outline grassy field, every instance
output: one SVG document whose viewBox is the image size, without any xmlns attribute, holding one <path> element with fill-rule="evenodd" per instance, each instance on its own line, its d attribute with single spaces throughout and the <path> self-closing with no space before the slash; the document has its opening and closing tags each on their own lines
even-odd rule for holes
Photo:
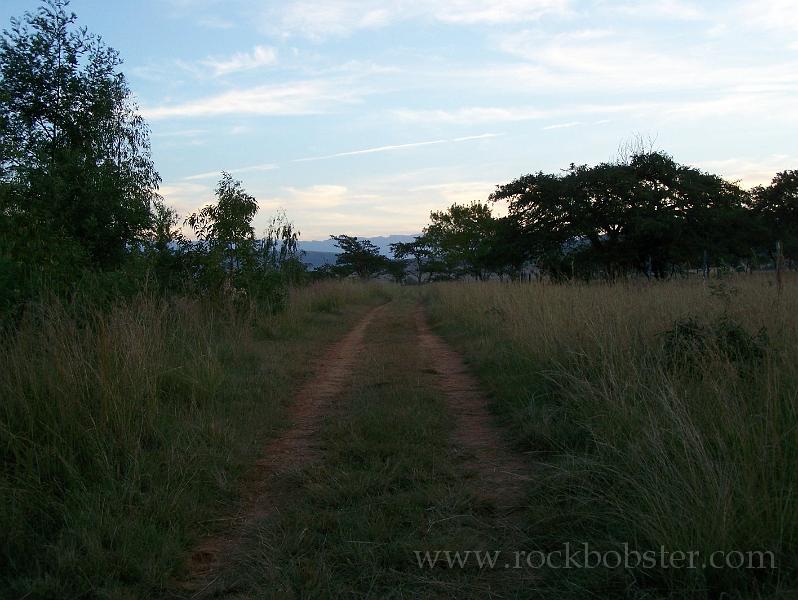
<svg viewBox="0 0 798 600">
<path fill-rule="evenodd" d="M 650 568 L 607 568 L 544 572 L 544 588 L 554 597 L 789 597 L 796 592 L 798 552 L 798 503 L 795 496 L 798 464 L 798 279 L 788 279 L 781 297 L 767 276 L 743 276 L 704 284 L 701 280 L 609 285 L 517 285 L 494 282 L 440 284 L 427 289 L 425 297 L 437 328 L 464 354 L 492 397 L 493 406 L 521 450 L 534 452 L 541 467 L 530 490 L 529 537 L 534 549 L 554 550 L 569 542 L 602 551 L 623 549 L 701 552 L 694 569 Z M 702 561 L 714 552 L 772 551 L 777 569 L 749 569 L 704 567 Z"/>
<path fill-rule="evenodd" d="M 0 341 L 0 450 L 3 459 L 0 474 L 0 598 L 148 597 L 167 586 L 169 577 L 179 570 L 191 541 L 221 525 L 216 518 L 227 515 L 238 499 L 240 473 L 253 462 L 263 441 L 282 428 L 286 404 L 325 346 L 342 334 L 366 308 L 386 299 L 381 287 L 329 282 L 294 292 L 286 312 L 274 315 L 262 309 L 228 310 L 195 300 L 177 299 L 168 302 L 142 297 L 130 304 L 99 310 L 53 304 L 31 311 L 14 335 Z"/>
<path fill-rule="evenodd" d="M 15 332 L 0 341 L 0 442 L 3 464 L 0 481 L 0 597 L 57 598 L 239 597 L 646 598 L 788 598 L 796 592 L 798 516 L 795 493 L 798 453 L 798 279 L 788 277 L 781 295 L 766 276 L 742 276 L 721 280 L 579 285 L 444 283 L 418 288 L 347 282 L 318 284 L 294 292 L 284 313 L 226 308 L 197 300 L 140 298 L 131 304 L 99 309 L 51 304 L 31 311 Z M 290 406 L 301 383 L 320 376 L 316 363 L 337 360 L 327 350 L 376 306 L 387 301 L 354 345 L 339 390 L 315 415 L 311 457 L 263 482 L 278 507 L 247 526 L 220 570 L 198 589 L 181 588 L 187 558 L 199 540 L 225 533 L 242 506 L 245 483 L 268 441 L 285 438 L 292 425 Z M 456 398 L 466 388 L 439 387 L 446 374 L 422 342 L 416 307 L 423 300 L 434 328 L 462 352 L 488 394 L 499 430 L 530 474 L 523 510 L 506 513 L 486 491 L 492 476 L 464 448 Z M 697 552 L 693 568 L 646 566 L 556 569 L 504 567 L 514 552 L 555 552 L 587 543 L 593 552 Z M 499 566 L 443 564 L 425 568 L 416 552 L 501 551 Z M 705 563 L 717 551 L 744 561 L 771 557 L 777 568 L 743 568 Z"/>
</svg>

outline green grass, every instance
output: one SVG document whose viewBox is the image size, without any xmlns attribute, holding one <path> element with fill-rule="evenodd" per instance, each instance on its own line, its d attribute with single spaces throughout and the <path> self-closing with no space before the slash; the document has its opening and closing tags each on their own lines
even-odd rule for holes
<svg viewBox="0 0 798 600">
<path fill-rule="evenodd" d="M 438 328 L 463 351 L 493 397 L 493 408 L 512 431 L 520 448 L 535 451 L 542 465 L 530 499 L 532 545 L 557 550 L 564 542 L 589 543 L 596 550 L 620 549 L 625 542 L 635 549 L 697 550 L 704 557 L 715 551 L 771 551 L 776 557 L 777 570 L 712 569 L 601 569 L 548 572 L 544 582 L 553 597 L 590 597 L 787 598 L 798 588 L 798 509 L 795 474 L 798 468 L 798 281 L 790 279 L 780 300 L 772 283 L 763 277 L 742 277 L 707 286 L 698 280 L 616 285 L 505 285 L 497 283 L 441 284 L 428 290 L 428 302 Z M 701 340 L 685 339 L 687 317 L 692 317 Z"/>
<path fill-rule="evenodd" d="M 366 597 L 375 598 L 472 598 L 525 596 L 521 578 L 529 573 L 479 570 L 473 563 L 469 568 L 419 569 L 414 551 L 436 550 L 503 549 L 513 537 L 494 521 L 492 506 L 476 498 L 449 441 L 450 419 L 417 347 L 411 298 L 392 302 L 387 314 L 370 325 L 364 358 L 354 375 L 351 389 L 343 395 L 321 431 L 325 452 L 324 461 L 284 477 L 279 485 L 292 501 L 255 528 L 235 559 L 232 569 L 205 591 L 209 598 L 224 591 L 242 598 L 306 597 L 311 598 Z"/>
<path fill-rule="evenodd" d="M 339 283 L 318 285 L 293 292 L 289 308 L 276 316 L 255 307 L 238 312 L 191 299 L 175 298 L 168 301 L 140 298 L 131 305 L 88 311 L 52 304 L 32 309 L 19 328 L 0 342 L 0 450 L 3 459 L 0 474 L 0 596 L 35 598 L 144 598 L 170 586 L 170 578 L 181 569 L 187 549 L 199 537 L 220 526 L 215 517 L 229 514 L 239 491 L 238 479 L 265 441 L 284 425 L 286 403 L 326 345 L 341 335 L 367 307 L 385 299 L 382 288 Z M 332 304 L 342 308 L 334 314 L 319 308 Z"/>
</svg>

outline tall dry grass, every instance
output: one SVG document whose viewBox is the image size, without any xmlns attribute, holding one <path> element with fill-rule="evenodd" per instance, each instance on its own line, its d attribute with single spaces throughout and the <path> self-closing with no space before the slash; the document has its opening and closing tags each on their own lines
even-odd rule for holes
<svg viewBox="0 0 798 600">
<path fill-rule="evenodd" d="M 276 315 L 255 305 L 242 310 L 188 298 L 158 299 L 143 296 L 128 304 L 102 309 L 53 303 L 32 307 L 18 327 L 0 339 L 0 532 L 0 597 L 148 597 L 179 570 L 188 541 L 201 533 L 198 523 L 212 529 L 221 507 L 236 501 L 236 478 L 267 436 L 280 427 L 291 393 L 327 343 L 342 332 L 362 307 L 380 300 L 383 289 L 342 283 L 324 283 L 292 291 L 288 310 Z"/>
<path fill-rule="evenodd" d="M 798 462 L 798 280 L 790 278 L 781 297 L 767 276 L 743 276 L 706 284 L 697 280 L 613 285 L 510 285 L 497 283 L 439 284 L 429 292 L 430 309 L 442 330 L 464 350 L 494 395 L 496 410 L 505 418 L 524 447 L 535 451 L 542 464 L 532 488 L 530 536 L 542 549 L 566 542 L 591 543 L 595 549 L 618 549 L 625 543 L 639 550 L 698 551 L 704 559 L 715 551 L 768 551 L 774 554 L 778 570 L 733 568 L 578 570 L 551 579 L 558 593 L 579 596 L 589 593 L 647 597 L 652 593 L 694 597 L 786 597 L 797 585 L 798 500 L 796 486 Z"/>
</svg>

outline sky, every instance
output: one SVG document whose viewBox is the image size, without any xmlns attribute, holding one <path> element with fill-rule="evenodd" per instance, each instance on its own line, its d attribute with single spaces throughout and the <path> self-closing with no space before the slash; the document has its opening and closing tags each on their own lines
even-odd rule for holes
<svg viewBox="0 0 798 600">
<path fill-rule="evenodd" d="M 153 157 L 163 180 L 160 192 L 183 216 L 211 201 L 221 170 L 228 170 L 259 200 L 260 210 L 254 224 L 259 231 L 282 208 L 307 240 L 342 233 L 365 236 L 418 233 L 431 212 L 457 202 L 484 201 L 495 186 L 531 172 L 554 172 L 572 163 L 591 164 L 616 158 L 621 145 L 638 138 L 688 164 L 720 174 L 747 187 L 768 182 L 780 170 L 798 168 L 798 15 L 794 0 L 618 0 L 72 0 L 79 22 L 120 52 L 126 76 L 152 132 Z M 34 0 L 1 0 L 1 23 L 38 6 Z"/>
</svg>

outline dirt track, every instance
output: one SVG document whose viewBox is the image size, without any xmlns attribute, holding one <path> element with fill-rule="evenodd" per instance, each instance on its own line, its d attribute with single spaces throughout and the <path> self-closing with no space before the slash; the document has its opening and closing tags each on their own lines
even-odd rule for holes
<svg viewBox="0 0 798 600">
<path fill-rule="evenodd" d="M 491 500 L 501 513 L 508 514 L 521 506 L 524 498 L 524 487 L 529 477 L 529 466 L 520 455 L 512 450 L 502 436 L 489 411 L 487 398 L 480 390 L 478 382 L 468 371 L 461 356 L 448 345 L 442 338 L 430 331 L 422 305 L 416 308 L 416 323 L 420 345 L 425 352 L 439 388 L 444 393 L 450 414 L 454 420 L 453 440 L 458 451 L 462 453 L 466 466 L 474 477 L 478 493 L 482 496 Z"/>
<path fill-rule="evenodd" d="M 213 585 L 225 564 L 258 521 L 276 513 L 291 502 L 291 495 L 301 490 L 286 488 L 282 475 L 299 471 L 325 457 L 318 435 L 320 427 L 350 390 L 352 374 L 361 362 L 366 348 L 365 335 L 369 325 L 377 319 L 388 319 L 392 313 L 383 305 L 369 311 L 348 334 L 328 349 L 311 379 L 298 391 L 289 410 L 290 426 L 266 445 L 244 489 L 244 499 L 240 513 L 230 520 L 232 524 L 224 534 L 204 540 L 191 554 L 188 565 L 188 578 L 180 586 L 199 594 Z M 529 467 L 522 457 L 508 446 L 488 409 L 487 400 L 474 377 L 469 374 L 461 357 L 430 329 L 421 305 L 412 313 L 412 305 L 407 306 L 408 323 L 415 323 L 415 332 L 407 338 L 416 341 L 416 352 L 420 351 L 428 368 L 421 371 L 418 366 L 407 368 L 420 371 L 407 373 L 409 378 L 425 379 L 439 390 L 445 400 L 446 410 L 453 420 L 452 443 L 455 455 L 474 494 L 494 507 L 497 525 L 523 505 L 525 484 L 528 478 Z M 367 346 L 373 351 L 376 345 Z"/>
<path fill-rule="evenodd" d="M 256 470 L 249 479 L 242 511 L 233 521 L 235 525 L 222 535 L 204 540 L 191 554 L 188 567 L 189 579 L 182 586 L 189 589 L 202 588 L 206 581 L 211 578 L 237 544 L 243 533 L 250 524 L 274 512 L 282 499 L 280 490 L 271 485 L 275 476 L 299 469 L 320 457 L 321 450 L 315 441 L 315 434 L 324 416 L 333 403 L 334 398 L 344 390 L 362 351 L 364 334 L 370 323 L 381 313 L 383 305 L 370 310 L 340 341 L 331 346 L 319 363 L 318 371 L 297 393 L 289 411 L 291 426 L 267 444 L 256 464 Z"/>
</svg>

